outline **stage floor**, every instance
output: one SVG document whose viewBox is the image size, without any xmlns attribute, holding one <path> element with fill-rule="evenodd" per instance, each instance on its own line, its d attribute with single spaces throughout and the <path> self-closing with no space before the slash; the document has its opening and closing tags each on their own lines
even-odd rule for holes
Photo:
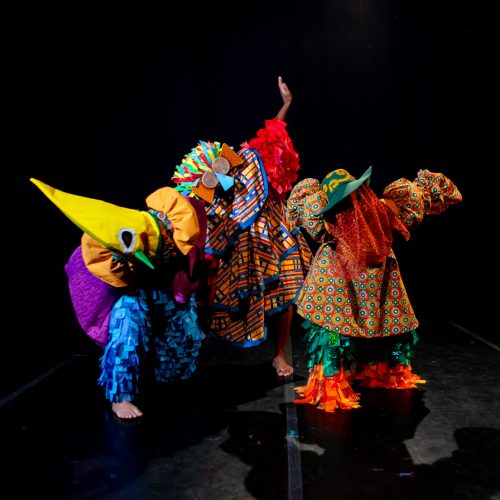
<svg viewBox="0 0 500 500">
<path fill-rule="evenodd" d="M 136 422 L 121 421 L 112 414 L 97 383 L 99 350 L 77 354 L 49 376 L 0 407 L 3 464 L 2 499 L 173 499 L 303 499 L 500 499 L 500 353 L 497 347 L 474 337 L 451 323 L 435 323 L 421 328 L 413 370 L 429 382 L 415 390 L 362 390 L 360 409 L 327 414 L 310 405 L 295 405 L 293 387 L 305 383 L 304 346 L 300 329 L 296 325 L 287 346 L 296 370 L 292 379 L 278 379 L 271 365 L 273 339 L 251 349 L 232 348 L 211 342 L 205 346 L 197 375 L 185 382 L 147 388 L 141 407 L 146 415 Z"/>
</svg>

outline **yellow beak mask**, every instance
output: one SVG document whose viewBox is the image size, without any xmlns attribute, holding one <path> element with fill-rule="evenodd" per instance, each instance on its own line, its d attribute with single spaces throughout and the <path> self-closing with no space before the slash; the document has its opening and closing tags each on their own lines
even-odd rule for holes
<svg viewBox="0 0 500 500">
<path fill-rule="evenodd" d="M 32 177 L 30 181 L 36 185 L 68 218 L 82 230 L 106 248 L 127 255 L 132 255 L 154 270 L 154 267 L 149 258 L 155 256 L 156 252 L 159 247 L 161 235 L 159 227 L 153 216 L 146 211 L 124 208 L 107 202 L 64 192 L 54 188 Z"/>
</svg>

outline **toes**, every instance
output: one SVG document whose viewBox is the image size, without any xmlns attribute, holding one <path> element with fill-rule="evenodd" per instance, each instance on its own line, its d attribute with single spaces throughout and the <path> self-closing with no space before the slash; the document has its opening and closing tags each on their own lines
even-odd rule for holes
<svg viewBox="0 0 500 500">
<path fill-rule="evenodd" d="M 138 418 L 144 416 L 141 410 L 131 403 L 127 401 L 123 401 L 119 403 L 112 403 L 112 409 L 116 416 L 121 419 L 133 419 Z"/>
<path fill-rule="evenodd" d="M 287 376 L 292 375 L 293 371 L 294 370 L 279 369 L 277 372 L 278 376 Z"/>
</svg>

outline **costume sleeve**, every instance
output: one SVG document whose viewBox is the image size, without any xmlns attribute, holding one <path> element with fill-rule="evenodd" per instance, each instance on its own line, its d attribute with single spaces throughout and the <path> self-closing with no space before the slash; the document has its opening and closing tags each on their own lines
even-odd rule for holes
<svg viewBox="0 0 500 500">
<path fill-rule="evenodd" d="M 102 245 L 85 233 L 83 233 L 81 240 L 81 252 L 83 260 L 88 270 L 95 276 L 105 282 L 114 287 L 125 287 L 130 285 L 129 269 L 125 263 L 117 258 L 110 250 Z"/>
<path fill-rule="evenodd" d="M 326 196 L 322 191 L 320 182 L 316 179 L 310 178 L 306 178 L 298 183 L 292 190 L 287 201 L 287 217 L 295 227 L 299 227 L 303 229 L 315 240 L 319 238 L 324 228 L 324 219 L 322 215 L 316 213 L 328 203 Z"/>
<path fill-rule="evenodd" d="M 286 123 L 278 118 L 265 121 L 265 127 L 257 131 L 256 137 L 247 142 L 241 144 L 242 147 L 256 150 L 264 164 L 265 169 L 269 185 L 274 195 L 282 199 L 284 199 L 298 178 L 297 172 L 300 167 L 298 154 L 295 150 L 291 139 L 286 129 Z"/>
<path fill-rule="evenodd" d="M 168 187 L 163 187 L 154 192 L 146 198 L 146 203 L 148 207 L 166 214 L 173 226 L 173 238 L 176 245 L 183 254 L 186 256 L 196 243 L 200 233 L 200 228 L 197 215 L 195 210 L 191 203 L 182 196 L 179 192 L 172 188 Z"/>
<path fill-rule="evenodd" d="M 413 182 L 403 178 L 401 178 L 393 182 L 386 187 L 383 194 L 384 198 L 392 201 L 397 207 L 399 211 L 398 217 L 405 225 L 409 229 L 413 229 L 419 225 L 426 214 L 436 215 L 447 209 L 450 205 L 458 203 L 462 201 L 462 196 L 460 192 L 453 182 L 442 173 L 435 173 L 425 169 L 419 171 L 416 178 Z"/>
</svg>

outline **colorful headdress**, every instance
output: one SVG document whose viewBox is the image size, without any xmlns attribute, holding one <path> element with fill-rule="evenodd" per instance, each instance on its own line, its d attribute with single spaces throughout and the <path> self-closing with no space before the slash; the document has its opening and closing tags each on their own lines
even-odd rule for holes
<svg viewBox="0 0 500 500">
<path fill-rule="evenodd" d="M 328 204 L 316 213 L 320 214 L 324 213 L 334 207 L 339 202 L 360 187 L 363 183 L 367 182 L 368 184 L 372 171 L 371 165 L 358 180 L 347 171 L 343 169 L 338 169 L 331 172 L 322 180 L 322 188 L 328 199 Z"/>
<path fill-rule="evenodd" d="M 212 203 L 214 198 L 215 190 L 219 185 L 226 191 L 233 186 L 234 180 L 231 176 L 227 175 L 231 167 L 237 166 L 243 164 L 243 159 L 230 147 L 225 143 L 221 145 L 219 142 L 210 142 L 200 141 L 196 147 L 188 154 L 184 158 L 180 165 L 176 166 L 176 170 L 172 178 L 173 182 L 177 184 L 176 188 L 183 196 L 193 196 Z"/>
<path fill-rule="evenodd" d="M 147 212 L 121 207 L 104 201 L 71 194 L 56 189 L 32 177 L 30 181 L 36 185 L 68 218 L 82 230 L 102 245 L 114 251 L 135 256 L 139 260 L 151 268 L 155 269 L 143 250 L 147 248 L 157 250 L 160 239 L 160 229 L 152 215 Z"/>
</svg>

